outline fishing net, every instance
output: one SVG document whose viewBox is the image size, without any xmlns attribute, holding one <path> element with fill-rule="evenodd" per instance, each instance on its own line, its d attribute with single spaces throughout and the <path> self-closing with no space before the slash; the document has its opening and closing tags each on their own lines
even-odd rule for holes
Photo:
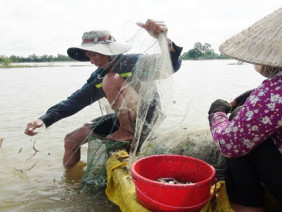
<svg viewBox="0 0 282 212">
<path fill-rule="evenodd" d="M 174 73 L 171 61 L 171 58 L 166 36 L 162 33 L 157 39 L 153 38 L 143 29 L 136 26 L 133 30 L 129 39 L 133 44 L 134 47 L 127 53 L 129 58 L 132 55 L 138 54 L 138 58 L 131 68 L 133 74 L 127 78 L 120 95 L 124 95 L 124 89 L 133 88 L 139 97 L 128 95 L 125 99 L 115 111 L 117 114 L 121 111 L 128 111 L 133 114 L 136 111 L 136 118 L 133 123 L 134 129 L 134 138 L 130 144 L 122 142 L 113 142 L 104 138 L 99 135 L 92 134 L 88 140 L 88 164 L 83 178 L 83 182 L 101 186 L 106 185 L 106 180 L 105 163 L 111 153 L 123 148 L 130 152 L 130 164 L 139 157 L 143 157 L 147 155 L 168 153 L 169 154 L 183 154 L 193 156 L 204 160 L 208 159 L 211 164 L 217 166 L 221 166 L 223 161 L 219 153 L 216 149 L 208 132 L 200 132 L 198 137 L 189 135 L 189 131 L 183 131 L 180 123 L 185 118 L 183 117 L 178 121 L 172 123 L 168 117 L 171 110 L 176 110 L 175 106 L 176 102 L 173 100 L 174 92 Z M 103 114 L 111 112 L 108 103 L 104 101 L 99 103 Z M 182 108 L 184 115 L 187 108 Z M 207 153 L 203 157 L 203 151 Z M 209 155 L 213 155 L 212 159 Z"/>
<path fill-rule="evenodd" d="M 143 29 L 136 27 L 136 30 L 130 39 L 134 46 L 130 53 L 129 51 L 126 57 L 136 57 L 137 53 L 138 58 L 132 67 L 132 75 L 127 78 L 123 88 L 121 89 L 121 93 L 129 87 L 134 89 L 138 95 L 137 97 L 126 96 L 125 100 L 120 105 L 119 110 L 115 109 L 116 113 L 126 110 L 129 111 L 136 110 L 136 118 L 133 124 L 134 126 L 134 138 L 128 150 L 134 155 L 141 150 L 142 144 L 152 137 L 155 129 L 158 128 L 164 119 L 167 110 L 171 101 L 173 89 L 173 81 L 172 77 L 173 71 L 166 37 L 163 33 L 157 39 L 153 38 Z M 113 142 L 95 134 L 88 137 L 88 166 L 83 178 L 83 181 L 87 183 L 100 185 L 105 183 L 105 162 L 111 152 L 126 146 L 125 142 Z M 105 114 L 110 112 L 109 107 L 106 102 L 103 100 L 99 102 L 102 113 Z M 130 102 L 133 98 L 134 102 Z"/>
<path fill-rule="evenodd" d="M 82 182 L 93 185 L 97 190 L 104 187 L 105 186 L 107 182 L 106 173 L 105 161 L 109 158 L 111 152 L 114 151 L 125 148 L 129 144 L 124 142 L 105 141 L 105 139 L 96 135 L 90 135 L 88 138 L 90 142 L 89 141 L 88 148 L 87 166 L 87 170 L 84 174 L 82 178 Z"/>
</svg>

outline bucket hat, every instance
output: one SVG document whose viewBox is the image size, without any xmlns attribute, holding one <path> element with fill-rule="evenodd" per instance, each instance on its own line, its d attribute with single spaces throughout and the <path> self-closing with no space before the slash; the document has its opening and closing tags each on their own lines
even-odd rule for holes
<svg viewBox="0 0 282 212">
<path fill-rule="evenodd" d="M 109 56 L 118 55 L 126 52 L 131 49 L 132 45 L 128 43 L 124 42 L 120 42 L 116 41 L 109 31 L 105 30 L 97 30 L 95 31 L 85 32 L 82 37 L 82 42 L 81 46 L 76 47 L 72 47 L 67 50 L 68 55 L 72 58 L 79 61 L 89 61 L 89 58 L 85 56 L 85 51 L 89 51 L 98 53 Z"/>
<path fill-rule="evenodd" d="M 263 18 L 252 25 L 250 27 L 235 35 L 221 44 L 219 50 L 223 53 L 235 59 L 250 63 L 261 65 L 267 65 L 275 67 L 282 67 L 282 8 L 278 9 L 269 15 Z"/>
</svg>

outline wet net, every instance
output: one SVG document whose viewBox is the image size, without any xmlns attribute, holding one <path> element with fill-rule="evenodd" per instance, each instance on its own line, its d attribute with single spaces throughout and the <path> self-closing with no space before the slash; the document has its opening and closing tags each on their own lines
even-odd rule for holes
<svg viewBox="0 0 282 212">
<path fill-rule="evenodd" d="M 88 167 L 83 177 L 83 181 L 88 183 L 100 185 L 105 183 L 105 162 L 111 152 L 125 147 L 132 155 L 136 155 L 140 151 L 142 147 L 153 135 L 155 130 L 159 127 L 163 120 L 172 98 L 173 88 L 173 81 L 172 77 L 173 71 L 171 62 L 169 49 L 166 36 L 162 33 L 157 39 L 153 38 L 143 29 L 136 27 L 136 30 L 130 40 L 134 47 L 125 57 L 137 58 L 132 65 L 130 70 L 125 73 L 131 72 L 130 76 L 126 78 L 126 82 L 120 92 L 125 97 L 119 105 L 119 108 L 115 109 L 116 114 L 126 111 L 135 115 L 135 120 L 131 120 L 134 130 L 134 138 L 128 147 L 128 142 L 113 142 L 104 138 L 99 135 L 92 134 L 88 139 Z M 108 105 L 103 99 L 100 103 L 100 107 L 103 114 L 111 112 Z M 136 92 L 124 92 L 130 88 Z M 111 102 L 111 107 L 114 108 L 115 102 Z M 118 59 L 116 63 L 120 62 Z"/>
<path fill-rule="evenodd" d="M 143 29 L 136 26 L 129 40 L 133 43 L 133 49 L 127 53 L 127 57 L 136 57 L 138 54 L 138 59 L 134 61 L 130 68 L 131 75 L 127 78 L 123 88 L 121 89 L 120 94 L 125 96 L 122 102 L 118 104 L 119 108 L 113 109 L 117 115 L 125 111 L 131 114 L 135 118 L 131 120 L 134 130 L 134 139 L 130 142 L 114 142 L 98 135 L 92 134 L 88 139 L 88 164 L 83 179 L 84 183 L 94 184 L 98 187 L 102 187 L 106 185 L 106 170 L 105 172 L 106 161 L 112 152 L 122 149 L 126 149 L 130 154 L 130 161 L 129 165 L 138 158 L 154 154 L 183 154 L 192 156 L 206 160 L 205 156 L 202 154 L 204 150 L 211 165 L 222 166 L 222 158 L 214 145 L 210 136 L 209 132 L 202 133 L 198 136 L 189 135 L 189 132 L 183 132 L 179 127 L 185 116 L 179 120 L 179 124 L 176 122 L 172 125 L 167 118 L 175 103 L 173 99 L 174 90 L 174 73 L 172 65 L 170 52 L 166 36 L 162 34 L 156 39 L 152 37 Z M 112 102 L 110 107 L 104 100 L 99 104 L 103 115 L 112 111 L 108 108 L 114 108 L 116 102 Z M 133 89 L 135 92 L 127 92 L 128 89 Z"/>
</svg>

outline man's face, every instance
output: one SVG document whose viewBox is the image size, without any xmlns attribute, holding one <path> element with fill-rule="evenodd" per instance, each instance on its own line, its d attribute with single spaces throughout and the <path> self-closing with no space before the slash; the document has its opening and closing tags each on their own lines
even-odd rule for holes
<svg viewBox="0 0 282 212">
<path fill-rule="evenodd" d="M 109 56 L 104 55 L 94 52 L 86 51 L 85 56 L 87 56 L 89 59 L 91 63 L 100 68 L 103 68 L 107 66 L 110 61 Z"/>
</svg>

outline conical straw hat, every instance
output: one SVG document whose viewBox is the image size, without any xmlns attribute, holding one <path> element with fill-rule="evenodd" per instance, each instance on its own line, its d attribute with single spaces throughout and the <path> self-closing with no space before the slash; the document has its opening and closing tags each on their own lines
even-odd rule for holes
<svg viewBox="0 0 282 212">
<path fill-rule="evenodd" d="M 269 15 L 258 21 L 248 28 L 237 34 L 226 41 L 219 48 L 221 52 L 235 59 L 250 63 L 262 65 L 268 65 L 278 67 L 282 67 L 282 8 L 280 8 Z"/>
</svg>

